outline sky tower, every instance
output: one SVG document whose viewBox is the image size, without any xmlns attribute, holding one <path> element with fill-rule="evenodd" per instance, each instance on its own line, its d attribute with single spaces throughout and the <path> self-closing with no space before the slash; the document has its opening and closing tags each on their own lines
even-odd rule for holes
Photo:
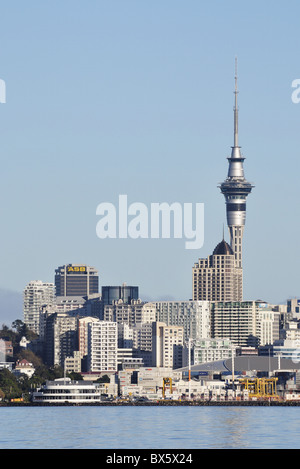
<svg viewBox="0 0 300 469">
<path fill-rule="evenodd" d="M 249 193 L 250 194 L 253 187 L 245 178 L 244 174 L 243 163 L 245 159 L 241 154 L 241 153 L 238 141 L 238 107 L 237 66 L 237 58 L 235 61 L 235 88 L 234 93 L 235 97 L 234 104 L 234 145 L 232 148 L 231 156 L 227 158 L 229 163 L 228 174 L 226 180 L 219 186 L 223 195 L 224 195 L 226 204 L 227 223 L 229 231 L 231 247 L 235 255 L 236 267 L 242 268 L 242 241 L 246 215 L 246 199 Z"/>
</svg>

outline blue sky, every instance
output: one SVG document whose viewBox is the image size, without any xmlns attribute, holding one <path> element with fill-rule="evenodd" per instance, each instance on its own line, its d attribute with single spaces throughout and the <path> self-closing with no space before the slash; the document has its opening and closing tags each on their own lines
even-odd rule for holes
<svg viewBox="0 0 300 469">
<path fill-rule="evenodd" d="M 234 59 L 238 56 L 239 72 L 240 143 L 245 160 L 245 175 L 256 186 L 247 202 L 247 218 L 244 239 L 244 299 L 261 299 L 276 303 L 299 294 L 299 182 L 300 106 L 291 102 L 292 81 L 300 77 L 299 44 L 299 2 L 257 2 L 178 0 L 85 0 L 64 0 L 47 2 L 15 0 L 1 3 L 0 54 L 0 78 L 6 81 L 6 104 L 0 104 L 0 135 L 1 265 L 0 288 L 20 292 L 33 278 L 53 282 L 55 268 L 66 263 L 86 263 L 99 269 L 100 285 L 128 283 L 139 286 L 141 297 L 147 299 L 190 299 L 192 292 L 192 266 L 197 259 L 209 255 L 222 237 L 223 223 L 226 223 L 224 199 L 217 186 L 227 175 L 227 161 L 233 142 L 233 113 Z M 129 202 L 205 203 L 205 241 L 201 250 L 185 250 L 184 240 L 114 239 L 100 240 L 96 235 L 96 206 L 102 202 L 117 203 L 119 194 L 127 194 Z"/>
</svg>

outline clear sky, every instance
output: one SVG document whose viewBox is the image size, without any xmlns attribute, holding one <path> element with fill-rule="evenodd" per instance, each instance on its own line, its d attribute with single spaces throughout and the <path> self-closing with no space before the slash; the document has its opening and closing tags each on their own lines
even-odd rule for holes
<svg viewBox="0 0 300 469">
<path fill-rule="evenodd" d="M 6 104 L 0 104 L 0 137 L 1 265 L 0 288 L 20 292 L 30 280 L 54 281 L 55 268 L 66 263 L 86 263 L 99 269 L 100 285 L 117 285 L 123 283 L 138 285 L 142 299 L 190 299 L 192 294 L 192 266 L 199 257 L 207 257 L 222 238 L 223 225 L 226 221 L 224 199 L 217 186 L 226 176 L 233 138 L 234 60 L 238 56 L 239 94 L 239 130 L 246 178 L 256 186 L 247 201 L 247 218 L 244 239 L 244 297 L 278 303 L 299 295 L 299 255 L 300 222 L 299 211 L 300 105 L 292 102 L 292 81 L 300 77 L 299 2 L 260 1 L 140 0 L 53 0 L 49 2 L 16 0 L 12 2 L 0 1 L 0 78 L 6 82 Z M 96 208 L 102 201 L 117 204 L 119 194 L 127 194 L 129 203 L 142 202 L 148 206 L 154 202 L 205 203 L 205 240 L 200 250 L 185 250 L 183 239 L 99 239 L 96 235 Z"/>
</svg>

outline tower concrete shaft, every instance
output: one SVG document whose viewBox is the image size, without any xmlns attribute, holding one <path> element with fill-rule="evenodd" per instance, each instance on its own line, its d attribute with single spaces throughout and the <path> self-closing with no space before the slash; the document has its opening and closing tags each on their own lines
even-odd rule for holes
<svg viewBox="0 0 300 469">
<path fill-rule="evenodd" d="M 237 61 L 236 59 L 234 101 L 234 144 L 232 148 L 231 155 L 228 159 L 229 165 L 227 177 L 225 181 L 219 186 L 223 195 L 224 195 L 226 204 L 227 221 L 230 237 L 230 245 L 235 255 L 236 267 L 242 268 L 242 242 L 246 217 L 246 197 L 250 194 L 253 187 L 245 178 L 244 173 L 243 163 L 245 159 L 241 154 L 241 152 L 238 140 L 238 106 L 237 67 Z"/>
</svg>

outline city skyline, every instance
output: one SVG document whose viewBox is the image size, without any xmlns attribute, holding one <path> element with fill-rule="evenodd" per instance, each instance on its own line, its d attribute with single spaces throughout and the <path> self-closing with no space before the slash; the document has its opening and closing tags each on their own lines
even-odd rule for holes
<svg viewBox="0 0 300 469">
<path fill-rule="evenodd" d="M 178 1 L 140 5 L 136 1 L 92 4 L 86 9 L 80 1 L 49 6 L 31 0 L 26 6 L 18 2 L 18 11 L 10 5 L 3 7 L 4 24 L 0 37 L 5 46 L 0 53 L 1 79 L 5 80 L 7 96 L 5 104 L 0 104 L 2 175 L 1 195 L 2 239 L 0 290 L 21 293 L 30 280 L 53 282 L 55 267 L 70 263 L 81 263 L 93 266 L 99 271 L 99 285 L 138 285 L 142 300 L 189 300 L 192 296 L 191 268 L 198 259 L 207 257 L 221 240 L 226 217 L 223 197 L 218 188 L 227 170 L 226 161 L 232 141 L 232 87 L 235 56 L 239 61 L 239 105 L 240 139 L 246 158 L 247 179 L 256 186 L 247 204 L 247 226 L 243 240 L 244 300 L 261 299 L 271 303 L 285 303 L 288 298 L 299 296 L 298 251 L 300 224 L 296 211 L 299 200 L 297 188 L 300 106 L 292 102 L 292 82 L 300 76 L 296 54 L 299 5 L 292 1 L 292 15 L 284 6 L 272 5 L 271 15 L 268 7 L 255 2 L 241 10 L 218 2 L 214 8 L 195 1 L 183 6 Z M 96 235 L 96 208 L 99 203 L 109 201 L 117 203 L 119 194 L 127 194 L 129 203 L 140 201 L 148 205 L 153 202 L 205 203 L 205 238 L 200 250 L 186 250 L 181 239 L 134 239 L 99 240 Z M 8 314 L 0 301 L 1 316 Z M 279 29 L 285 33 L 279 36 L 274 33 Z M 14 38 L 22 36 L 22 44 Z"/>
</svg>

